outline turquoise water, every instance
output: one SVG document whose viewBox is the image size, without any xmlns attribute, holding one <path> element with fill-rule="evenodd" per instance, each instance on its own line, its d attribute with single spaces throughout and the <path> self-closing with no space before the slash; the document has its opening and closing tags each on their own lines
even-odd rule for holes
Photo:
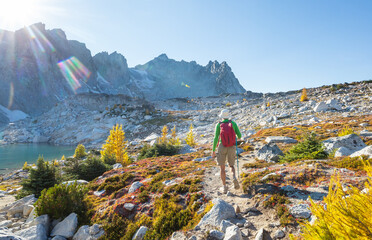
<svg viewBox="0 0 372 240">
<path fill-rule="evenodd" d="M 35 163 L 41 154 L 45 160 L 61 159 L 62 155 L 69 156 L 74 154 L 75 146 L 59 146 L 44 144 L 12 144 L 10 145 L 0 145 L 0 173 L 4 173 L 10 170 L 22 168 L 25 161 L 30 164 Z"/>
</svg>

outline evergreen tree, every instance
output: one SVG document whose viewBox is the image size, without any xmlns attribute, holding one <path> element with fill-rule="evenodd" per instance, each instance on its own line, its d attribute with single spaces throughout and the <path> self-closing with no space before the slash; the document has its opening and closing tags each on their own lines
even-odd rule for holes
<svg viewBox="0 0 372 240">
<path fill-rule="evenodd" d="M 23 193 L 30 194 L 35 194 L 35 197 L 39 197 L 43 189 L 47 189 L 54 186 L 57 182 L 56 177 L 56 172 L 55 167 L 47 162 L 45 162 L 43 157 L 39 157 L 36 164 L 37 168 L 35 169 L 31 169 L 30 172 L 29 178 L 23 181 L 22 183 L 23 189 Z"/>
<path fill-rule="evenodd" d="M 108 158 L 112 158 L 115 157 L 116 161 L 117 162 L 122 164 L 123 165 L 128 165 L 130 162 L 126 147 L 127 141 L 125 141 L 125 133 L 122 128 L 122 125 L 116 124 L 110 132 L 110 134 L 106 140 L 106 144 L 102 145 L 103 150 L 101 151 L 102 159 L 104 160 Z"/>
<path fill-rule="evenodd" d="M 281 161 L 291 162 L 292 161 L 302 159 L 323 159 L 327 157 L 328 156 L 327 152 L 325 152 L 323 145 L 316 137 L 316 133 L 312 133 L 307 135 L 306 135 L 303 141 L 299 143 L 294 146 L 282 157 L 281 156 Z"/>
</svg>

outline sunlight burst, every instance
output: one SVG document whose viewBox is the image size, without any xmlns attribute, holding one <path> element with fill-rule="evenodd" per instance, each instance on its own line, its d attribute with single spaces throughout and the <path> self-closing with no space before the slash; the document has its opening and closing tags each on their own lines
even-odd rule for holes
<svg viewBox="0 0 372 240">
<path fill-rule="evenodd" d="M 32 18 L 40 13 L 40 0 L 0 0 L 0 21 L 1 25 L 5 25 L 12 26 L 20 24 L 23 25 L 29 24 L 29 22 Z"/>
</svg>

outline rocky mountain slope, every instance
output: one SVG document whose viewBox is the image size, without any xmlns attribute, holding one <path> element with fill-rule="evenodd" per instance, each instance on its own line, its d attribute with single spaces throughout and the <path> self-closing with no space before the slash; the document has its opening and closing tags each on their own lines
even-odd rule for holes
<svg viewBox="0 0 372 240">
<path fill-rule="evenodd" d="M 60 223 L 45 216 L 36 217 L 31 213 L 32 207 L 29 197 L 0 209 L 0 224 L 9 228 L 0 230 L 0 235 L 19 237 L 36 235 L 43 228 L 42 236 L 51 236 L 59 223 L 68 225 L 68 230 L 60 233 L 64 236 L 68 234 L 76 239 L 80 236 L 98 238 L 92 235 L 90 229 L 95 229 L 94 234 L 105 234 L 106 239 L 119 239 L 124 236 L 128 239 L 143 239 L 145 234 L 165 234 L 161 239 L 186 240 L 218 239 L 223 240 L 235 239 L 242 240 L 290 239 L 289 234 L 297 235 L 301 233 L 300 223 L 315 222 L 316 218 L 311 210 L 311 204 L 324 204 L 324 199 L 333 188 L 329 187 L 331 176 L 337 171 L 343 189 L 348 195 L 359 191 L 369 196 L 366 181 L 369 177 L 363 169 L 363 159 L 372 159 L 372 147 L 371 81 L 322 87 L 307 90 L 309 101 L 299 102 L 301 91 L 263 95 L 257 94 L 233 95 L 222 97 L 180 99 L 176 101 L 159 101 L 152 105 L 143 100 L 131 100 L 127 97 L 104 98 L 100 95 L 78 95 L 79 102 L 66 101 L 39 118 L 33 119 L 34 123 L 24 121 L 17 123 L 17 128 L 34 131 L 44 128 L 53 133 L 55 126 L 51 122 L 60 121 L 56 125 L 76 119 L 78 124 L 65 127 L 68 140 L 81 133 L 92 137 L 90 127 L 83 130 L 78 126 L 94 124 L 97 128 L 101 122 L 107 124 L 122 123 L 129 139 L 128 150 L 134 161 L 131 165 L 123 167 L 116 163 L 113 169 L 92 180 L 87 186 L 89 190 L 86 197 L 91 202 L 91 226 L 86 225 L 78 227 L 76 216 L 69 216 Z M 243 140 L 238 150 L 239 156 L 240 189 L 233 189 L 231 172 L 227 169 L 228 194 L 222 194 L 220 172 L 214 160 L 210 157 L 214 126 L 221 108 L 228 108 L 243 133 Z M 154 157 L 135 160 L 145 142 L 152 143 L 165 123 L 170 128 L 176 125 L 179 137 L 183 138 L 190 123 L 194 125 L 197 145 L 193 148 L 184 145 L 179 155 Z M 314 132 L 330 154 L 322 159 L 297 159 L 292 162 L 278 162 L 278 157 L 303 140 L 304 133 Z M 18 170 L 3 177 L 0 187 L 6 196 L 19 190 L 19 181 L 28 175 L 27 170 Z M 337 136 L 347 127 L 356 133 Z M 6 137 L 17 137 L 10 134 L 15 128 L 9 128 Z M 65 165 L 68 160 L 59 160 L 57 164 Z M 127 105 L 118 105 L 125 100 Z M 59 113 L 56 118 L 48 119 Z M 99 152 L 93 149 L 92 154 Z M 71 221 L 77 224 L 66 224 Z"/>
<path fill-rule="evenodd" d="M 208 96 L 226 93 L 241 93 L 245 91 L 233 74 L 227 63 L 210 62 L 207 66 L 203 67 L 193 62 L 178 62 L 167 58 L 164 54 L 145 64 L 132 69 L 128 68 L 127 61 L 123 55 L 115 52 L 111 54 L 104 52 L 92 56 L 90 51 L 84 44 L 74 40 L 68 40 L 64 32 L 60 29 L 47 30 L 44 24 L 38 23 L 14 32 L 0 30 L 0 105 L 13 110 L 20 110 L 32 116 L 36 116 L 47 111 L 57 103 L 68 97 L 78 93 L 93 93 L 120 94 L 152 100 L 167 99 L 175 97 L 200 96 Z M 5 122 L 4 115 L 0 113 L 1 122 Z"/>
<path fill-rule="evenodd" d="M 176 127 L 180 136 L 184 136 L 188 130 L 189 125 L 193 123 L 200 142 L 210 142 L 213 136 L 215 124 L 219 121 L 218 116 L 221 108 L 227 108 L 231 113 L 232 117 L 241 127 L 243 136 L 250 136 L 258 129 L 270 127 L 283 127 L 296 124 L 309 124 L 320 123 L 332 116 L 348 117 L 366 115 L 371 114 L 371 82 L 362 82 L 360 83 L 340 85 L 338 90 L 331 86 L 308 89 L 308 94 L 310 101 L 299 102 L 301 91 L 295 91 L 284 93 L 266 94 L 244 93 L 217 97 L 185 98 L 150 102 L 122 97 L 102 96 L 98 94 L 88 94 L 73 96 L 60 103 L 48 112 L 38 117 L 26 119 L 7 126 L 3 132 L 2 142 L 6 143 L 29 142 L 36 142 L 41 141 L 56 144 L 74 145 L 80 143 L 90 146 L 100 147 L 105 140 L 111 127 L 115 124 L 122 124 L 127 137 L 131 141 L 139 141 L 149 136 L 155 136 L 160 134 L 163 125 L 167 125 L 169 129 Z"/>
</svg>

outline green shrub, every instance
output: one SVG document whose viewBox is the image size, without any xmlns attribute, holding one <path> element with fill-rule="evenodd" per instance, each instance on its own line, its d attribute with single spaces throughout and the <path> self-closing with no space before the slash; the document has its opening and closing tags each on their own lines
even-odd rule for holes
<svg viewBox="0 0 372 240">
<path fill-rule="evenodd" d="M 102 160 L 105 164 L 112 165 L 116 163 L 116 159 L 115 155 L 111 154 L 103 154 L 102 156 Z"/>
<path fill-rule="evenodd" d="M 105 172 L 109 170 L 110 170 L 111 167 L 102 162 L 98 157 L 88 157 L 88 159 L 83 162 L 79 165 L 78 172 L 79 179 L 90 181 L 101 175 Z"/>
<path fill-rule="evenodd" d="M 80 144 L 76 147 L 74 157 L 80 159 L 86 156 L 87 154 L 85 150 L 85 146 L 81 144 Z"/>
<path fill-rule="evenodd" d="M 146 226 L 150 227 L 152 223 L 149 217 L 145 215 L 140 215 L 142 216 L 137 215 L 133 222 L 120 216 L 120 215 L 114 213 L 113 216 L 108 219 L 106 219 L 102 222 L 102 226 L 105 232 L 103 236 L 98 239 L 103 240 L 132 240 L 133 236 L 140 226 Z"/>
<path fill-rule="evenodd" d="M 177 154 L 180 148 L 179 146 L 175 146 L 168 143 L 156 143 L 151 147 L 148 145 L 146 145 L 141 149 L 140 154 L 138 159 L 142 159 L 147 158 L 161 156 L 171 156 Z"/>
<path fill-rule="evenodd" d="M 106 221 L 103 222 L 102 227 L 103 228 L 105 232 L 104 236 L 101 237 L 100 240 L 120 240 L 126 233 L 126 229 L 130 221 L 124 218 L 119 215 L 114 213 L 112 217 Z"/>
<path fill-rule="evenodd" d="M 138 198 L 141 203 L 143 203 L 147 202 L 149 198 L 149 194 L 147 190 L 145 190 L 141 191 L 138 195 Z"/>
<path fill-rule="evenodd" d="M 159 198 L 155 200 L 155 204 L 154 217 L 152 227 L 146 234 L 144 240 L 162 239 L 166 239 L 169 235 L 187 225 L 189 221 L 193 219 L 193 214 L 189 208 L 185 209 L 180 205 L 166 199 Z"/>
<path fill-rule="evenodd" d="M 356 171 L 361 170 L 363 170 L 365 166 L 365 163 L 372 164 L 372 159 L 368 159 L 368 156 L 352 157 L 348 156 L 341 159 L 335 159 L 327 162 L 328 165 L 333 166 L 339 168 L 345 168 Z"/>
<path fill-rule="evenodd" d="M 129 186 L 129 181 L 135 177 L 130 173 L 126 172 L 121 175 L 118 175 L 108 178 L 100 185 L 99 186 L 97 190 L 99 191 L 104 189 L 105 191 L 106 189 L 107 194 L 110 194 L 127 186 L 128 184 Z"/>
<path fill-rule="evenodd" d="M 47 214 L 53 219 L 62 219 L 66 217 L 73 212 L 78 215 L 78 220 L 79 224 L 89 223 L 89 219 L 87 217 L 87 205 L 84 199 L 85 194 L 87 193 L 87 189 L 83 186 L 79 185 L 75 181 L 75 183 L 69 185 L 65 184 L 60 184 L 50 188 L 42 191 L 41 195 L 35 204 L 35 209 L 37 216 Z"/>
<path fill-rule="evenodd" d="M 51 164 L 47 162 L 45 162 L 43 157 L 39 157 L 36 164 L 37 168 L 35 169 L 31 169 L 30 172 L 29 178 L 24 180 L 21 184 L 23 187 L 22 191 L 20 193 L 20 197 L 25 196 L 30 194 L 34 194 L 36 198 L 38 198 L 43 190 L 52 187 L 56 184 L 57 184 L 56 175 L 56 171 L 55 167 Z"/>
<path fill-rule="evenodd" d="M 315 133 L 310 133 L 312 134 L 305 135 L 304 140 L 293 146 L 284 156 L 280 157 L 280 161 L 283 162 L 291 162 L 296 160 L 309 159 L 323 159 L 327 157 L 328 156 L 327 152 L 325 152 L 323 145 L 316 137 Z"/>
</svg>

